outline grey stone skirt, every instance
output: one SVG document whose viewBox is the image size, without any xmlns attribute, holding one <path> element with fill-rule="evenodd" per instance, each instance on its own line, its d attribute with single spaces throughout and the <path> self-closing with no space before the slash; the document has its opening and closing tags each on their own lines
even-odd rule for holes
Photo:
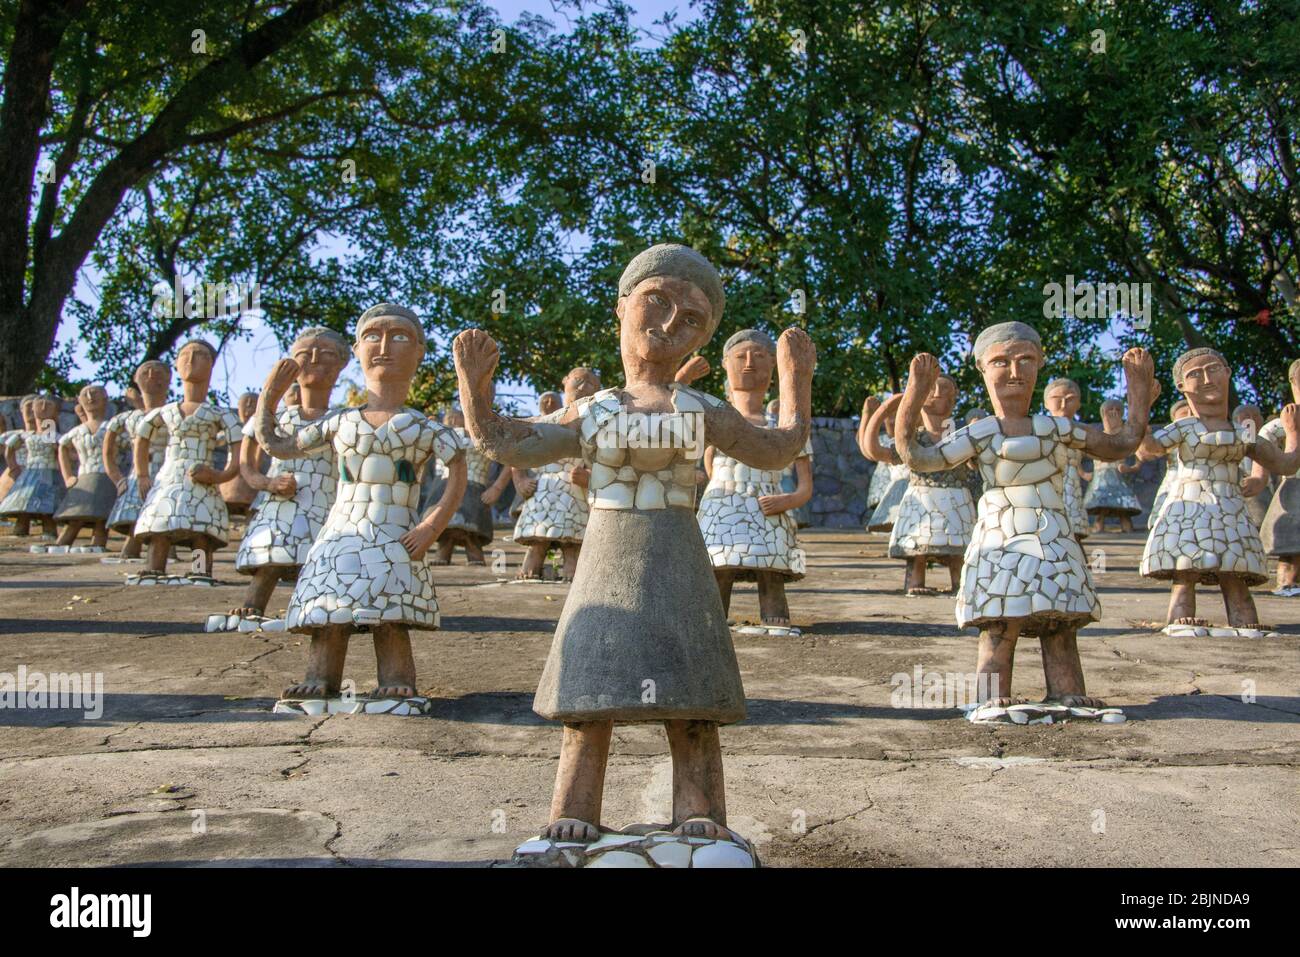
<svg viewBox="0 0 1300 957">
<path fill-rule="evenodd" d="M 79 476 L 68 490 L 55 516 L 56 520 L 61 522 L 70 520 L 85 521 L 107 520 L 112 512 L 117 496 L 117 488 L 104 472 L 91 472 Z"/>
<path fill-rule="evenodd" d="M 670 507 L 651 511 L 592 509 L 573 584 L 565 604 L 535 698 L 534 710 L 544 718 L 573 722 L 611 720 L 622 723 L 671 720 L 738 721 L 745 716 L 744 691 L 731 638 L 709 557 L 693 510 Z"/>
</svg>

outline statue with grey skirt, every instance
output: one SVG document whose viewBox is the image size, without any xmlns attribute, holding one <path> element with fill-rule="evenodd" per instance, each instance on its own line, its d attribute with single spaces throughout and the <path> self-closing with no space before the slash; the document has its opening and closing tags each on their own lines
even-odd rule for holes
<svg viewBox="0 0 1300 957">
<path fill-rule="evenodd" d="M 776 345 L 782 414 L 776 429 L 753 424 L 730 405 L 674 380 L 685 358 L 707 342 L 719 326 L 725 302 L 721 282 L 712 264 L 690 247 L 665 243 L 634 257 L 619 280 L 617 310 L 625 386 L 600 391 L 539 420 L 505 419 L 491 409 L 490 386 L 499 358 L 495 342 L 479 329 L 462 332 L 453 345 L 467 428 L 489 457 L 518 468 L 532 468 L 564 458 L 581 458 L 590 471 L 588 524 L 582 552 L 533 705 L 540 716 L 565 723 L 549 823 L 540 836 L 517 849 L 516 864 L 551 866 L 754 866 L 757 860 L 748 841 L 728 828 L 719 727 L 744 717 L 744 693 L 732 641 L 695 511 L 695 464 L 707 444 L 751 467 L 779 471 L 795 459 L 809 437 L 814 347 L 804 331 L 787 328 Z M 674 769 L 670 820 L 609 831 L 602 826 L 602 795 L 613 726 L 638 722 L 664 723 Z"/>
</svg>

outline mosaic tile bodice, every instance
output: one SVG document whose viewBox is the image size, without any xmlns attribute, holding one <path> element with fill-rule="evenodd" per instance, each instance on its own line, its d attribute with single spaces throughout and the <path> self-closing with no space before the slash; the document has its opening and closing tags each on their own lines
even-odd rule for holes
<svg viewBox="0 0 1300 957">
<path fill-rule="evenodd" d="M 1031 417 L 1031 433 L 1024 436 L 1005 436 L 997 417 L 989 416 L 959 430 L 937 445 L 946 462 L 955 464 L 975 456 L 986 490 L 980 501 L 981 516 L 987 508 L 1010 508 L 1006 515 L 1009 534 L 1023 534 L 1036 519 L 1030 510 L 1042 509 L 1063 510 L 1065 474 L 1069 463 L 1068 450 L 1071 446 L 1082 449 L 1087 435 L 1082 426 L 1062 417 L 1035 415 Z"/>
<path fill-rule="evenodd" d="M 271 463 L 266 473 L 268 479 L 284 475 L 293 475 L 299 484 L 309 484 L 313 487 L 332 486 L 336 480 L 336 464 L 334 448 L 326 442 L 318 447 L 302 452 L 298 457 L 283 459 L 271 456 Z M 291 406 L 281 410 L 277 415 L 277 429 L 284 434 L 293 435 L 314 421 L 304 418 L 299 406 Z M 255 416 L 243 425 L 242 433 L 245 438 L 255 440 Z"/>
<path fill-rule="evenodd" d="M 929 488 L 966 488 L 971 477 L 971 466 L 963 463 L 951 469 L 928 473 L 914 472 L 910 473 L 910 485 Z M 924 428 L 919 428 L 917 434 L 917 443 L 923 447 L 932 447 L 937 444 L 929 432 Z"/>
<path fill-rule="evenodd" d="M 61 437 L 59 444 L 71 446 L 78 455 L 78 477 L 106 472 L 103 457 L 103 445 L 108 429 L 108 422 L 101 422 L 99 427 L 93 434 L 85 423 L 80 424 Z"/>
<path fill-rule="evenodd" d="M 1241 424 L 1232 429 L 1211 431 L 1196 418 L 1184 418 L 1163 428 L 1154 434 L 1154 439 L 1175 454 L 1179 479 L 1237 483 L 1241 476 L 1241 462 L 1253 450 L 1254 442 L 1250 430 Z"/>
<path fill-rule="evenodd" d="M 588 500 L 591 508 L 652 510 L 673 507 L 694 509 L 697 463 L 704 450 L 704 412 L 707 406 L 722 407 L 722 401 L 675 382 L 672 386 L 673 413 L 641 413 L 624 411 L 618 389 L 605 390 L 577 401 L 582 454 L 591 471 Z M 779 484 L 780 471 L 774 473 Z"/>
<path fill-rule="evenodd" d="M 242 424 L 235 413 L 204 403 L 188 416 L 184 415 L 178 401 L 147 412 L 137 427 L 137 436 L 149 439 L 151 444 L 159 427 L 166 429 L 167 441 L 165 461 L 170 471 L 197 465 L 211 465 L 216 448 L 238 442 L 242 436 Z"/>
<path fill-rule="evenodd" d="M 146 414 L 145 410 L 131 409 L 112 417 L 107 424 L 108 431 L 116 434 L 119 448 L 124 446 L 129 454 L 133 445 L 140 424 Z M 155 477 L 165 458 L 167 447 L 167 436 L 165 427 L 159 426 L 154 431 L 150 439 L 149 450 L 149 464 L 148 469 L 150 477 Z"/>
<path fill-rule="evenodd" d="M 58 443 L 57 439 L 49 437 L 47 433 L 39 432 L 24 432 L 22 438 L 22 446 L 26 454 L 25 467 L 39 469 L 58 469 L 57 450 Z"/>
</svg>

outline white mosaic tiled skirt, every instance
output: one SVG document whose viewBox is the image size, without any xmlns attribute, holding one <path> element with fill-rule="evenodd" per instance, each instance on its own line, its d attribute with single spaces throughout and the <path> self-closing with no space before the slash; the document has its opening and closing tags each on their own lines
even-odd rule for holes
<svg viewBox="0 0 1300 957">
<path fill-rule="evenodd" d="M 775 480 L 767 482 L 719 481 L 718 477 L 725 471 L 752 470 L 719 453 L 714 460 L 715 479 L 705 490 L 697 512 L 697 519 L 714 569 L 731 569 L 737 571 L 737 580 L 751 578 L 758 571 L 777 573 L 792 581 L 803 578 L 806 572 L 805 552 L 798 547 L 796 522 L 792 510 L 769 516 L 763 514 L 758 501 L 760 497 L 783 494 L 778 473 L 764 473 Z"/>
<path fill-rule="evenodd" d="M 194 482 L 188 475 L 189 468 L 205 462 L 176 458 L 168 460 L 160 471 L 142 507 L 135 526 L 135 534 L 145 541 L 154 534 L 167 534 L 180 544 L 197 534 L 206 534 L 224 546 L 229 540 L 229 518 L 226 506 L 217 487 Z"/>
<path fill-rule="evenodd" d="M 913 482 L 905 492 L 892 529 L 889 546 L 889 557 L 896 558 L 930 555 L 962 555 L 968 547 L 975 518 L 975 507 L 966 483 L 953 487 L 935 486 Z"/>
<path fill-rule="evenodd" d="M 513 536 L 515 542 L 525 545 L 541 542 L 564 544 L 575 544 L 583 541 L 588 518 L 588 507 L 584 490 L 568 480 L 571 468 L 582 463 L 578 460 L 572 459 L 546 465 L 536 472 L 537 488 L 533 495 L 524 501 L 517 520 Z"/>
<path fill-rule="evenodd" d="M 1249 586 L 1267 581 L 1267 563 L 1262 543 L 1236 481 L 1214 480 L 1185 473 L 1173 482 L 1146 542 L 1140 568 L 1141 575 L 1158 579 L 1172 579 L 1177 571 L 1199 571 L 1201 583 L 1217 584 L 1220 571 L 1235 574 Z"/>
<path fill-rule="evenodd" d="M 332 472 L 330 460 L 292 460 L 297 463 L 319 464 L 329 471 L 322 473 L 293 469 L 297 486 L 295 494 L 288 498 L 261 492 L 253 504 L 255 515 L 248 525 L 236 557 L 236 570 L 249 575 L 264 566 L 297 566 L 305 563 L 312 545 L 323 526 L 333 503 L 337 480 Z"/>
<path fill-rule="evenodd" d="M 910 471 L 905 464 L 888 466 L 889 482 L 880 500 L 868 521 L 867 527 L 869 531 L 890 531 L 896 519 L 898 510 L 909 485 Z"/>
<path fill-rule="evenodd" d="M 1061 626 L 1080 625 L 1100 618 L 1100 606 L 1081 547 L 1075 538 L 1059 492 L 1049 481 L 1036 484 L 987 489 L 979 502 L 978 516 L 966 554 L 956 612 L 958 626 L 981 626 L 1002 619 L 1020 619 L 1022 635 L 1037 635 Z"/>
<path fill-rule="evenodd" d="M 334 505 L 301 570 L 286 616 L 286 629 L 304 633 L 326 625 L 404 624 L 415 630 L 436 630 L 439 626 L 439 611 L 430 568 L 423 559 L 413 561 L 399 538 L 417 522 L 414 507 L 418 507 L 419 485 L 398 481 L 388 485 L 341 482 Z M 392 499 L 387 503 L 369 499 L 372 491 Z"/>
</svg>

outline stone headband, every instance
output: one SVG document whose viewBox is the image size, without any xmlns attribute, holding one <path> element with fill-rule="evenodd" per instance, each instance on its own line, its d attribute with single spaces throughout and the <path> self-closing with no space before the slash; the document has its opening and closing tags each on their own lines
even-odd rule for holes
<svg viewBox="0 0 1300 957">
<path fill-rule="evenodd" d="M 740 330 L 729 337 L 724 345 L 723 352 L 724 356 L 730 352 L 733 348 L 748 342 L 752 342 L 773 355 L 776 351 L 776 345 L 773 339 L 765 333 L 756 329 L 748 328 Z"/>
<path fill-rule="evenodd" d="M 315 338 L 322 338 L 329 342 L 338 352 L 339 356 L 346 362 L 350 353 L 350 347 L 345 337 L 333 329 L 322 326 L 312 326 L 301 331 L 292 342 L 289 350 L 290 354 L 306 341 Z"/>
<path fill-rule="evenodd" d="M 1192 360 L 1206 356 L 1216 357 L 1226 368 L 1228 365 L 1223 355 L 1215 349 L 1208 347 L 1199 347 L 1184 352 L 1175 362 L 1173 369 L 1173 377 L 1176 384 L 1181 383 L 1183 377 L 1182 373 L 1187 364 Z"/>
<path fill-rule="evenodd" d="M 993 345 L 1006 342 L 1019 341 L 1027 341 L 1035 345 L 1041 356 L 1042 350 L 1041 337 L 1033 327 L 1018 321 L 1008 321 L 990 326 L 981 331 L 974 341 L 972 353 L 978 367 L 985 352 Z"/>
<path fill-rule="evenodd" d="M 395 318 L 403 320 L 412 328 L 421 346 L 427 346 L 427 340 L 421 322 L 415 313 L 411 310 L 395 303 L 385 302 L 371 307 L 364 312 L 358 321 L 355 334 L 355 339 L 359 344 L 368 325 L 382 318 Z"/>
<path fill-rule="evenodd" d="M 653 246 L 634 257 L 624 271 L 619 281 L 618 292 L 620 298 L 627 296 L 644 280 L 659 276 L 678 278 L 692 283 L 704 293 L 712 308 L 710 333 L 716 331 L 724 309 L 725 297 L 718 272 L 706 258 L 694 249 L 680 244 L 668 243 Z"/>
</svg>

